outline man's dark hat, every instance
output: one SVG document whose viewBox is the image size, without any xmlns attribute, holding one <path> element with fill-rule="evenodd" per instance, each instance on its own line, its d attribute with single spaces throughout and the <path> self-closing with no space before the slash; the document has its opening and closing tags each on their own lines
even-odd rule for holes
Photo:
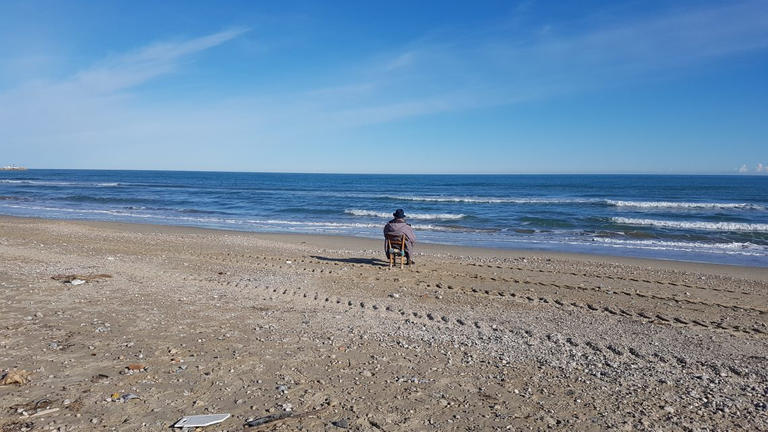
<svg viewBox="0 0 768 432">
<path fill-rule="evenodd" d="M 394 217 L 397 218 L 405 218 L 405 214 L 403 210 L 404 209 L 397 209 L 393 214 Z"/>
</svg>

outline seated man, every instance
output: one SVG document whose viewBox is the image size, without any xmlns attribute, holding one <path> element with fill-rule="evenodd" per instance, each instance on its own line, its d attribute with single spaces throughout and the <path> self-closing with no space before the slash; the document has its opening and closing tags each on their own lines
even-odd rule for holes
<svg viewBox="0 0 768 432">
<path fill-rule="evenodd" d="M 403 209 L 398 209 L 393 213 L 394 219 L 389 221 L 385 226 L 383 231 L 386 239 L 386 235 L 405 235 L 405 253 L 408 265 L 414 264 L 414 261 L 412 257 L 414 243 L 416 238 L 412 228 L 405 220 L 405 215 Z M 386 240 L 385 241 L 385 252 L 388 259 L 389 259 L 389 250 L 387 249 Z"/>
</svg>

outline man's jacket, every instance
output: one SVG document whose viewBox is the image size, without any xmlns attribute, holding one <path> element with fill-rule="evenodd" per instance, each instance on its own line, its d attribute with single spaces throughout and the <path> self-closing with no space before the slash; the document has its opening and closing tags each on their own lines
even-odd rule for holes
<svg viewBox="0 0 768 432">
<path fill-rule="evenodd" d="M 386 224 L 383 231 L 385 236 L 385 240 L 388 234 L 401 235 L 405 235 L 406 239 L 405 243 L 406 251 L 410 254 L 413 250 L 413 246 L 416 239 L 414 232 L 411 226 L 406 223 L 404 219 L 393 219 Z M 385 241 L 385 252 L 386 250 L 386 240 Z"/>
</svg>

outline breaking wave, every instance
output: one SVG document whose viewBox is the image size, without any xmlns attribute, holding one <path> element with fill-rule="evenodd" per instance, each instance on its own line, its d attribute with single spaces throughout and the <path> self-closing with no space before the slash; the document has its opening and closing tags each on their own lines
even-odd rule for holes
<svg viewBox="0 0 768 432">
<path fill-rule="evenodd" d="M 727 203 L 705 202 L 682 202 L 660 201 L 633 201 L 611 200 L 606 200 L 606 204 L 613 206 L 620 207 L 649 208 L 670 208 L 693 209 L 735 209 L 758 210 L 765 210 L 764 206 L 746 203 Z"/>
<path fill-rule="evenodd" d="M 28 210 L 35 210 L 53 213 L 62 213 L 85 217 L 89 215 L 106 215 L 129 219 L 134 218 L 146 220 L 159 220 L 173 223 L 178 222 L 195 224 L 229 226 L 251 226 L 264 228 L 285 226 L 300 229 L 320 230 L 369 229 L 382 230 L 383 224 L 379 223 L 368 223 L 317 221 L 299 221 L 275 219 L 252 219 L 184 216 L 176 214 L 159 213 L 161 214 L 145 212 L 149 210 L 156 210 L 156 208 L 146 207 L 125 207 L 121 209 L 81 209 L 57 207 L 16 205 L 8 205 L 4 207 Z M 443 232 L 495 232 L 499 230 L 476 229 L 468 227 L 427 224 L 413 224 L 412 227 L 416 230 Z M 198 213 L 187 209 L 167 209 L 182 213 Z"/>
<path fill-rule="evenodd" d="M 607 246 L 616 247 L 658 250 L 669 250 L 689 252 L 722 253 L 755 256 L 764 256 L 768 255 L 768 248 L 762 246 L 747 242 L 712 243 L 652 240 L 629 240 L 595 237 L 592 242 L 600 243 Z"/>
<path fill-rule="evenodd" d="M 466 214 L 438 213 L 439 214 L 421 213 L 412 213 L 410 212 L 405 216 L 410 219 L 431 220 L 458 220 L 466 217 Z M 379 212 L 371 210 L 349 209 L 344 213 L 356 216 L 360 216 L 382 218 L 393 218 L 392 214 L 387 212 Z"/>
<path fill-rule="evenodd" d="M 493 204 L 540 204 L 544 205 L 559 204 L 582 204 L 605 205 L 615 207 L 648 208 L 657 209 L 720 209 L 743 210 L 766 210 L 765 206 L 756 204 L 744 203 L 698 202 L 652 201 L 639 201 L 583 198 L 552 198 L 518 197 L 514 198 L 494 197 L 448 196 L 397 196 L 387 195 L 382 198 L 400 201 L 462 203 Z"/>
<path fill-rule="evenodd" d="M 614 217 L 610 220 L 616 224 L 630 225 L 651 226 L 665 228 L 686 229 L 716 231 L 738 231 L 761 232 L 768 232 L 768 224 L 760 223 L 726 222 L 712 222 L 690 221 L 677 221 L 646 219 Z"/>
<path fill-rule="evenodd" d="M 601 200 L 576 198 L 571 199 L 567 198 L 511 198 L 489 197 L 464 197 L 460 196 L 454 197 L 436 196 L 432 197 L 424 196 L 394 196 L 388 195 L 383 198 L 394 200 L 405 201 L 436 202 L 478 203 L 485 203 L 489 204 L 502 203 L 531 204 L 563 204 L 596 203 Z"/>
<path fill-rule="evenodd" d="M 0 179 L 0 184 L 30 185 L 31 186 L 55 186 L 59 187 L 74 186 L 80 186 L 91 187 L 95 186 L 100 187 L 112 187 L 121 186 L 121 184 L 116 182 L 101 182 L 97 183 L 89 182 L 79 182 L 57 181 L 22 179 Z"/>
</svg>

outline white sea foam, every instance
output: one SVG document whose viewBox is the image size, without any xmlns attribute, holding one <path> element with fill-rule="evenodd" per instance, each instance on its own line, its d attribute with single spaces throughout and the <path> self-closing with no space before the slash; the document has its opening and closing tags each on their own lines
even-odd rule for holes
<svg viewBox="0 0 768 432">
<path fill-rule="evenodd" d="M 766 210 L 765 206 L 756 204 L 744 203 L 693 202 L 653 201 L 608 200 L 584 198 L 547 198 L 525 197 L 480 197 L 458 196 L 396 196 L 388 195 L 383 198 L 405 201 L 438 202 L 473 203 L 486 204 L 597 204 L 604 204 L 617 207 L 652 208 L 709 209 L 732 209 L 755 210 Z"/>
<path fill-rule="evenodd" d="M 0 183 L 11 184 L 31 185 L 50 186 L 70 186 L 77 185 L 82 183 L 71 182 L 53 181 L 26 180 L 16 179 L 1 179 Z"/>
<path fill-rule="evenodd" d="M 661 250 L 678 250 L 690 252 L 731 253 L 754 256 L 763 256 L 768 255 L 768 248 L 764 246 L 758 245 L 748 242 L 713 243 L 653 240 L 631 240 L 595 237 L 593 241 L 599 243 L 605 244 L 609 246 Z"/>
<path fill-rule="evenodd" d="M 621 207 L 650 208 L 668 208 L 691 209 L 736 209 L 759 210 L 765 210 L 764 206 L 746 203 L 727 203 L 705 202 L 682 202 L 660 201 L 633 201 L 611 200 L 606 200 L 607 204 L 612 206 Z"/>
<path fill-rule="evenodd" d="M 154 215 L 142 214 L 127 212 L 121 210 L 101 209 L 84 209 L 70 208 L 48 207 L 37 206 L 15 205 L 6 205 L 3 207 L 13 208 L 35 210 L 39 210 L 53 212 L 80 213 L 78 214 L 105 214 L 115 216 L 137 217 L 144 218 L 154 217 Z"/>
<path fill-rule="evenodd" d="M 768 232 L 768 224 L 760 223 L 726 222 L 679 221 L 660 220 L 618 217 L 612 217 L 612 222 L 619 224 L 647 226 L 652 226 L 664 228 L 689 229 L 696 230 L 719 231 L 738 231 L 761 232 Z"/>
<path fill-rule="evenodd" d="M 252 225 L 264 228 L 283 226 L 292 227 L 296 229 L 327 230 L 364 229 L 368 230 L 372 229 L 379 230 L 384 226 L 379 223 L 370 223 L 307 221 L 297 221 L 273 219 L 246 219 L 184 216 L 133 212 L 123 210 L 99 209 L 83 209 L 20 205 L 6 205 L 2 207 L 50 212 L 62 212 L 77 215 L 100 214 L 121 217 L 162 220 L 172 222 L 185 222 L 194 224 L 223 225 Z M 435 225 L 429 224 L 413 224 L 412 227 L 416 230 L 447 232 L 454 232 L 473 231 L 465 228 Z M 133 208 L 130 210 L 144 210 L 140 208 Z"/>
<path fill-rule="evenodd" d="M 470 197 L 458 196 L 454 197 L 436 196 L 393 196 L 389 195 L 383 197 L 389 199 L 407 201 L 440 202 L 486 203 L 494 204 L 499 203 L 528 204 L 564 204 L 595 203 L 601 201 L 596 199 L 576 198 L 525 198 L 479 197 Z"/>
<path fill-rule="evenodd" d="M 410 219 L 431 220 L 459 220 L 467 216 L 463 214 L 439 213 L 437 214 L 421 213 L 413 213 L 409 212 L 406 216 Z M 380 212 L 371 210 L 349 209 L 344 211 L 345 213 L 357 216 L 361 216 L 381 218 L 393 218 L 392 214 L 387 212 Z"/>
<path fill-rule="evenodd" d="M 243 222 L 254 224 L 269 225 L 284 225 L 302 227 L 300 226 L 327 228 L 362 228 L 371 229 L 369 228 L 379 229 L 383 228 L 383 224 L 365 223 L 351 223 L 329 222 L 321 222 L 277 220 L 272 219 L 268 220 L 246 220 L 244 221 L 232 220 L 232 222 L 242 223 Z M 428 224 L 413 224 L 412 227 L 416 230 L 443 231 L 452 231 L 463 230 L 460 228 L 439 226 Z"/>
<path fill-rule="evenodd" d="M 76 182 L 58 181 L 36 180 L 14 179 L 0 179 L 0 183 L 5 184 L 27 185 L 32 186 L 74 186 L 91 187 L 95 186 L 102 187 L 111 187 L 120 186 L 120 183 L 114 182 L 97 183 L 87 182 Z"/>
</svg>

